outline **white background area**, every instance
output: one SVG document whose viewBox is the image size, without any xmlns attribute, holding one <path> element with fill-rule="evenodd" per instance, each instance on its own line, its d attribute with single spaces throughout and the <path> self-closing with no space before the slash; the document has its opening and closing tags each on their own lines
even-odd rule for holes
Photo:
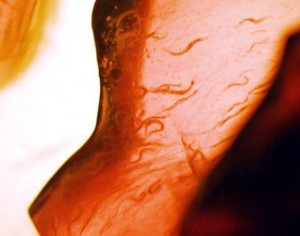
<svg viewBox="0 0 300 236">
<path fill-rule="evenodd" d="M 40 48 L 38 55 L 27 71 L 14 82 L 0 92 L 0 210 L 0 235 L 19 236 L 37 235 L 27 213 L 27 208 L 47 181 L 55 172 L 85 141 L 90 135 L 94 127 L 97 113 L 99 92 L 99 83 L 95 49 L 91 25 L 91 16 L 94 0 L 59 0 L 56 13 L 46 30 L 46 34 Z"/>
</svg>

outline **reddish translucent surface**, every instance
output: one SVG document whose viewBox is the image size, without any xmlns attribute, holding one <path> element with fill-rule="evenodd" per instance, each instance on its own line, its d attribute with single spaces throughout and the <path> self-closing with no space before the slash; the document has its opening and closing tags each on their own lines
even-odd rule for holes
<svg viewBox="0 0 300 236">
<path fill-rule="evenodd" d="M 300 181 L 300 149 L 300 98 L 299 94 L 300 84 L 300 33 L 296 33 L 288 41 L 279 71 L 267 97 L 243 130 L 236 141 L 223 158 L 208 177 L 204 187 L 200 191 L 183 224 L 183 235 L 262 235 L 300 235 L 299 223 L 300 213 L 299 203 L 300 199 L 299 187 Z"/>
<path fill-rule="evenodd" d="M 90 140 L 64 165 L 48 184 L 31 207 L 30 212 L 38 231 L 43 235 L 128 235 L 178 235 L 182 220 L 195 193 L 218 158 L 233 141 L 247 118 L 267 92 L 277 67 L 278 55 L 283 44 L 281 36 L 284 29 L 297 19 L 300 6 L 293 1 L 274 4 L 270 1 L 255 5 L 239 4 L 234 1 L 223 3 L 212 1 L 200 3 L 193 1 L 139 1 L 97 1 L 93 17 L 93 26 L 95 35 L 102 88 L 98 125 Z M 284 12 L 274 10 L 286 7 L 290 10 L 289 18 L 285 18 Z M 231 220 L 224 222 L 223 218 L 219 221 L 224 223 L 224 230 L 230 230 Z M 231 10 L 232 6 L 239 10 Z"/>
</svg>

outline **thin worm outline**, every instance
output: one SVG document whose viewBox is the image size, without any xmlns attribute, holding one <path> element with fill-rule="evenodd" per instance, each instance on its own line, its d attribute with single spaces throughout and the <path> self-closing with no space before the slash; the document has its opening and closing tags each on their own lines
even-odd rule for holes
<svg viewBox="0 0 300 236">
<path fill-rule="evenodd" d="M 199 37 L 201 38 L 198 38 L 190 42 L 183 50 L 175 52 L 167 49 L 165 49 L 167 52 L 173 56 L 180 56 L 190 51 L 195 45 L 196 44 L 207 39 L 208 38 Z"/>
</svg>

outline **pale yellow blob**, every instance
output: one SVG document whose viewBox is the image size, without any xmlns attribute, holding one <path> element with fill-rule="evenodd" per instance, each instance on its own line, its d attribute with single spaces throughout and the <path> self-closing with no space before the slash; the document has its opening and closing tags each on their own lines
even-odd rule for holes
<svg viewBox="0 0 300 236">
<path fill-rule="evenodd" d="M 14 0 L 0 1 L 0 19 L 1 23 L 0 28 L 0 88 L 2 88 L 18 77 L 22 75 L 32 62 L 37 54 L 41 43 L 43 39 L 46 27 L 50 19 L 55 16 L 56 0 L 30 0 L 26 1 Z"/>
</svg>

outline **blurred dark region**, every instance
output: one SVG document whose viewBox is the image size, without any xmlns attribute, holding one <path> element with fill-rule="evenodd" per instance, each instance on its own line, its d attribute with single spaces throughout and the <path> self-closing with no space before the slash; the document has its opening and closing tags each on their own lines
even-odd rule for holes
<svg viewBox="0 0 300 236">
<path fill-rule="evenodd" d="M 282 235 L 293 236 L 300 235 L 300 101 L 300 32 L 289 38 L 274 84 L 268 95 L 255 114 L 248 123 L 236 141 L 216 167 L 207 179 L 204 186 L 199 193 L 183 222 L 181 235 L 185 236 L 194 235 L 217 236 L 246 235 L 269 236 Z"/>
</svg>

